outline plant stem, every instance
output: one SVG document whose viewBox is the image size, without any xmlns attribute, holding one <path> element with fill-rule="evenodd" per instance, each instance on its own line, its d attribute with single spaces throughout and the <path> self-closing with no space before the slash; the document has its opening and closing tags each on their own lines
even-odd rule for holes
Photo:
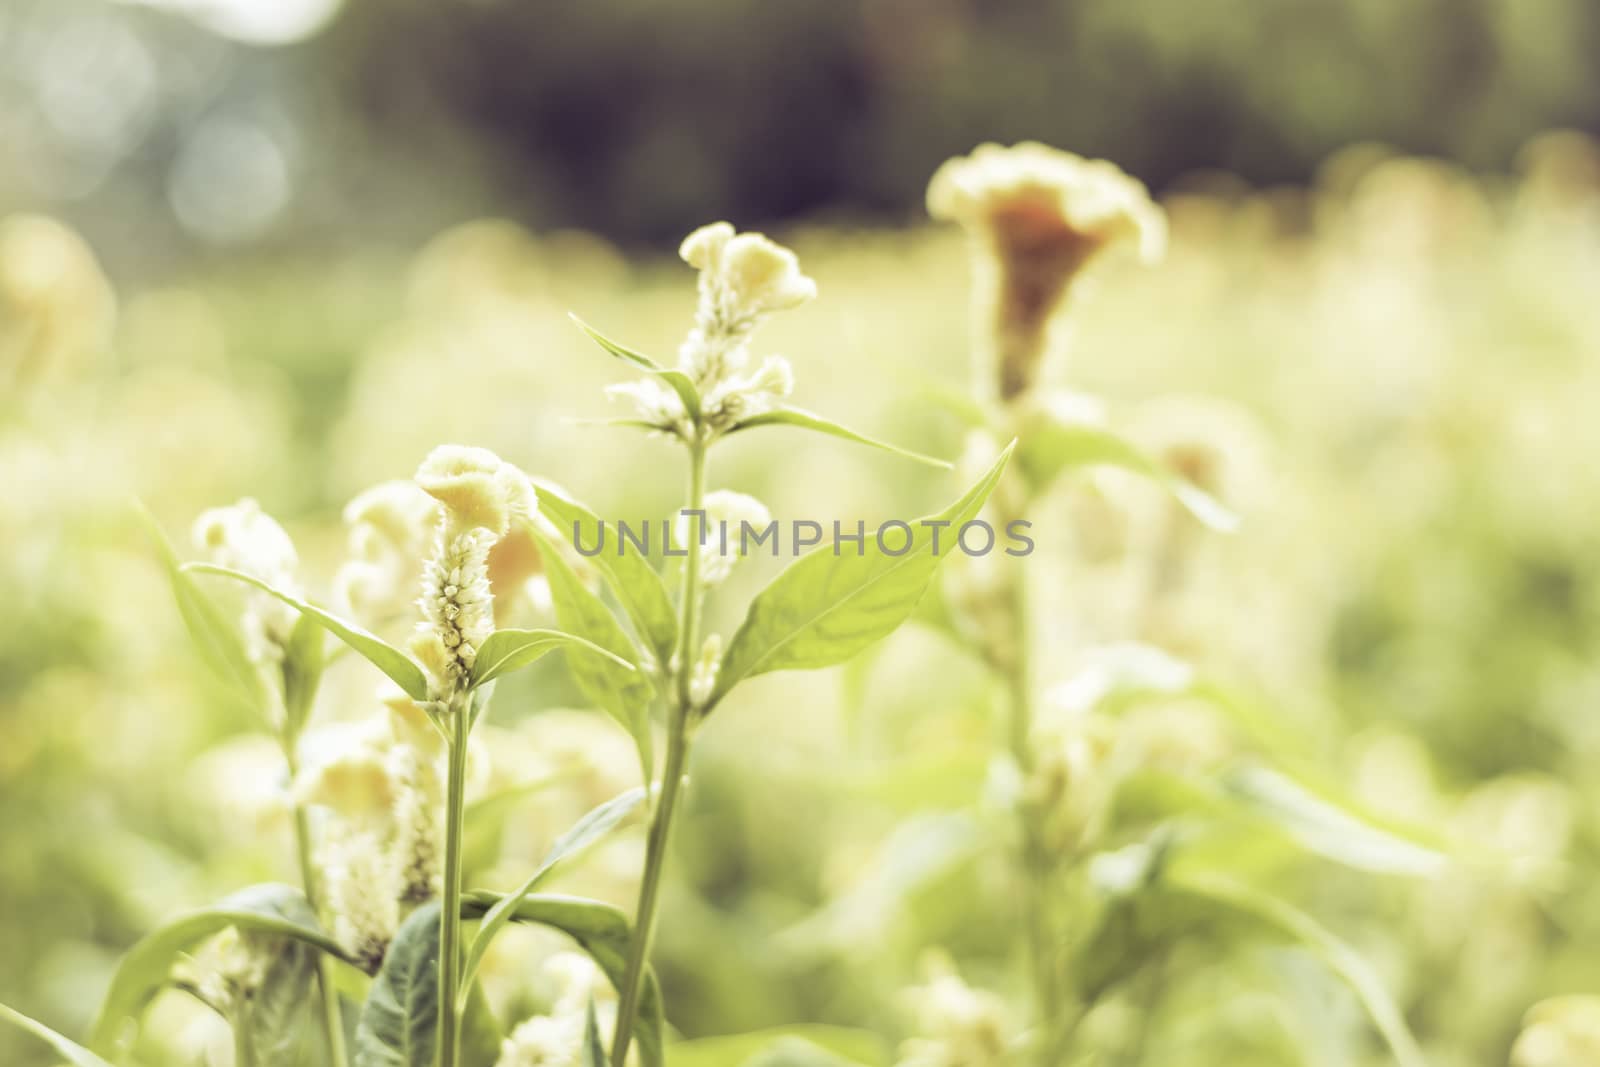
<svg viewBox="0 0 1600 1067">
<path fill-rule="evenodd" d="M 659 792 L 648 835 L 646 858 L 611 1051 L 611 1067 L 624 1067 L 638 1016 L 641 996 L 653 938 L 661 877 L 664 869 L 679 791 L 687 761 L 694 710 L 691 689 L 692 672 L 698 655 L 701 600 L 700 565 L 704 525 L 699 525 L 689 539 L 679 606 L 679 638 L 674 667 L 675 683 L 668 720 L 668 743 Z M 705 494 L 706 442 L 697 438 L 690 443 L 690 467 L 687 509 L 703 511 Z"/>
<path fill-rule="evenodd" d="M 456 1067 L 460 1059 L 459 996 L 462 963 L 460 945 L 464 803 L 470 708 L 466 699 L 452 700 L 446 819 L 446 848 L 439 946 L 438 1026 L 440 1067 Z"/>
<path fill-rule="evenodd" d="M 1050 856 L 1040 833 L 1036 811 L 1025 799 L 1018 807 L 1024 900 L 1023 905 L 1037 1021 L 1043 1035 L 1039 1060 L 1046 1067 L 1053 1067 L 1052 1049 L 1057 1043 L 1057 1016 L 1066 1007 L 1061 1001 L 1054 932 L 1050 920 Z M 1037 764 L 1032 744 L 1033 721 L 1031 631 L 1025 580 L 1017 579 L 1011 587 L 1008 606 L 1012 645 L 1008 662 L 1004 665 L 1010 708 L 1007 730 L 1009 752 L 1025 782 Z"/>
<path fill-rule="evenodd" d="M 322 1025 L 326 1039 L 331 1067 L 347 1067 L 348 1058 L 339 995 L 333 981 L 333 961 L 320 951 L 317 955 L 317 979 L 322 1012 Z M 294 816 L 297 851 L 303 890 L 314 913 L 319 911 L 320 889 L 312 857 L 312 845 L 308 814 L 304 805 L 297 801 L 294 806 Z M 285 737 L 284 742 L 285 755 L 291 782 L 298 774 L 298 758 L 295 749 L 297 739 Z"/>
<path fill-rule="evenodd" d="M 253 1012 L 250 1000 L 247 996 L 241 999 L 235 1008 L 232 1021 L 234 1041 L 234 1067 L 258 1067 L 255 1046 L 253 1042 Z"/>
</svg>

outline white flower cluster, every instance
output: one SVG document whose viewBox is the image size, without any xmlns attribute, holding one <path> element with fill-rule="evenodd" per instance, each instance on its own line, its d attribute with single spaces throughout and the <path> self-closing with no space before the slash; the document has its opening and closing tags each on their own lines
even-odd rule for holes
<svg viewBox="0 0 1600 1067">
<path fill-rule="evenodd" d="M 916 1016 L 921 1036 L 902 1043 L 898 1067 L 1001 1067 L 1014 1061 L 1008 1048 L 1010 1028 L 1003 1000 L 993 993 L 973 988 L 964 982 L 947 958 L 937 957 L 927 962 L 928 982 L 909 991 L 905 998 Z"/>
<path fill-rule="evenodd" d="M 770 355 L 750 369 L 749 340 L 762 321 L 777 311 L 795 308 L 815 297 L 816 283 L 801 272 L 795 253 L 758 233 L 738 233 L 728 222 L 717 222 L 697 229 L 680 246 L 680 256 L 699 271 L 699 298 L 694 326 L 678 351 L 678 368 L 693 380 L 702 397 L 702 423 L 712 435 L 733 429 L 742 420 L 770 411 L 793 391 L 793 373 L 787 359 Z M 684 435 L 689 429 L 688 416 L 678 395 L 656 378 L 610 387 L 609 392 L 632 399 L 641 418 L 664 431 Z"/>
<path fill-rule="evenodd" d="M 597 1002 L 597 1015 L 602 1033 L 608 1032 L 617 1007 L 610 999 L 610 987 L 600 970 L 586 955 L 564 951 L 546 961 L 544 969 L 557 985 L 557 994 L 549 1012 L 523 1021 L 503 1041 L 496 1067 L 580 1067 L 584 1063 L 583 1046 L 589 1003 Z M 629 1062 L 633 1063 L 637 1055 L 630 1049 Z"/>
<path fill-rule="evenodd" d="M 1535 1005 L 1527 1014 L 1522 1032 L 1516 1041 L 1511 1054 L 1512 1067 L 1585 1067 L 1600 1062 L 1600 996 L 1568 995 L 1550 998 Z"/>
<path fill-rule="evenodd" d="M 203 511 L 192 526 L 192 540 L 210 562 L 246 573 L 290 594 L 298 594 L 298 556 L 291 539 L 278 522 L 265 512 L 254 499 L 245 498 L 232 505 Z M 253 661 L 265 669 L 281 663 L 284 649 L 299 616 L 295 610 L 267 593 L 252 589 L 246 596 L 246 608 L 242 623 L 247 651 Z"/>
<path fill-rule="evenodd" d="M 674 525 L 674 540 L 685 549 L 693 538 L 700 538 L 702 547 L 700 580 L 708 587 L 718 585 L 727 579 L 742 556 L 744 543 L 743 531 L 745 523 L 758 532 L 765 529 L 772 520 L 770 512 L 762 502 L 750 495 L 728 490 L 718 490 L 706 494 L 704 501 L 704 529 L 696 516 L 686 511 L 680 513 Z"/>
<path fill-rule="evenodd" d="M 344 509 L 343 517 L 348 529 L 349 557 L 334 577 L 338 599 L 361 621 L 374 626 L 407 613 L 412 607 L 421 565 L 439 521 L 439 504 L 413 481 L 397 480 L 377 484 L 354 497 Z"/>
<path fill-rule="evenodd" d="M 536 497 L 530 482 L 520 470 L 485 449 L 442 445 L 427 457 L 416 474 L 417 485 L 444 506 L 431 557 L 425 562 L 419 604 L 423 615 L 409 646 L 429 672 L 436 699 L 447 701 L 460 690 L 470 672 L 479 648 L 494 628 L 493 599 L 490 588 L 488 560 L 491 547 L 510 530 L 513 521 L 527 522 L 536 511 Z"/>
<path fill-rule="evenodd" d="M 377 969 L 406 909 L 437 896 L 440 890 L 442 828 L 438 817 L 443 801 L 443 739 L 419 707 L 404 694 L 396 690 L 384 694 L 385 713 L 359 723 L 323 728 L 309 739 L 310 760 L 293 786 L 298 801 L 325 810 L 318 857 L 324 873 L 324 896 L 335 939 L 365 967 Z"/>
</svg>

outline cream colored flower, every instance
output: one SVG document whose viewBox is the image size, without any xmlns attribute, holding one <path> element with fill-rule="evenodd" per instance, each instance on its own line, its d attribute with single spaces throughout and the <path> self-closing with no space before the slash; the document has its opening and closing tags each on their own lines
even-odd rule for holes
<svg viewBox="0 0 1600 1067">
<path fill-rule="evenodd" d="M 1036 381 L 1051 322 L 1071 282 L 1096 255 L 1114 243 L 1131 242 L 1146 262 L 1158 260 L 1166 245 L 1165 218 L 1142 184 L 1109 162 L 1087 159 L 1030 141 L 1009 148 L 985 143 L 970 155 L 949 160 L 934 174 L 926 195 L 930 216 L 962 224 L 980 249 L 979 306 L 987 328 L 984 347 L 998 376 L 998 394 L 1006 401 L 1023 393 Z"/>
<path fill-rule="evenodd" d="M 344 509 L 343 518 L 349 530 L 349 559 L 340 567 L 334 582 L 341 598 L 359 618 L 373 624 L 402 614 L 412 605 L 422 561 L 439 520 L 440 505 L 413 481 L 398 480 L 377 484 L 354 497 Z"/>
<path fill-rule="evenodd" d="M 610 1032 L 616 1010 L 611 987 L 600 970 L 589 957 L 574 952 L 559 952 L 545 961 L 542 976 L 555 987 L 552 1005 L 548 1013 L 530 1018 L 519 1024 L 503 1042 L 496 1067 L 579 1067 L 584 1062 L 583 1045 L 590 1002 L 597 1002 L 597 1021 L 602 1034 Z M 635 1064 L 637 1056 L 631 1048 L 627 1062 Z"/>
<path fill-rule="evenodd" d="M 730 376 L 739 373 L 748 361 L 747 342 L 761 321 L 771 313 L 799 306 L 815 296 L 816 284 L 802 273 L 794 253 L 758 233 L 737 234 L 729 223 L 719 222 L 698 229 L 684 241 L 680 251 L 685 261 L 699 270 L 699 300 L 694 328 L 680 349 L 679 366 L 707 392 Z"/>
<path fill-rule="evenodd" d="M 482 528 L 497 536 L 504 534 L 513 518 L 530 516 L 536 507 L 536 498 L 525 474 L 487 449 L 455 445 L 444 445 L 436 448 L 426 457 L 415 476 L 417 485 L 445 506 L 447 524 L 455 531 L 462 532 Z"/>
<path fill-rule="evenodd" d="M 334 825 L 325 836 L 317 853 L 325 884 L 326 905 L 332 919 L 332 933 L 336 940 L 368 974 L 376 973 L 399 926 L 401 891 L 393 856 L 383 840 L 374 833 Z"/>
<path fill-rule="evenodd" d="M 704 529 L 700 528 L 700 521 L 686 511 L 680 513 L 675 523 L 674 538 L 678 545 L 687 547 L 693 537 L 700 536 L 702 549 L 700 578 L 709 587 L 725 581 L 744 554 L 746 525 L 758 534 L 772 522 L 770 511 L 760 501 L 749 495 L 727 490 L 717 490 L 706 495 L 704 503 Z"/>
<path fill-rule="evenodd" d="M 605 388 L 608 397 L 630 399 L 639 418 L 665 433 L 682 434 L 687 426 L 688 415 L 678 394 L 657 378 L 646 378 L 640 380 L 610 385 Z"/>
<path fill-rule="evenodd" d="M 723 643 L 719 634 L 712 633 L 705 639 L 699 656 L 691 672 L 690 687 L 690 698 L 697 707 L 703 707 L 710 699 L 715 687 L 723 649 Z"/>
<path fill-rule="evenodd" d="M 429 672 L 436 698 L 444 701 L 462 690 L 482 643 L 494 630 L 493 599 L 489 578 L 489 554 L 494 543 L 508 532 L 514 522 L 527 523 L 536 512 L 537 498 L 527 476 L 486 449 L 442 445 L 427 457 L 416 475 L 418 485 L 445 506 L 444 518 L 439 527 L 432 556 L 424 565 L 420 606 L 423 615 L 409 646 Z"/>
<path fill-rule="evenodd" d="M 745 420 L 773 411 L 792 393 L 794 385 L 793 371 L 789 361 L 780 356 L 767 356 L 753 373 L 732 375 L 719 382 L 703 400 L 702 418 L 715 433 L 727 432 Z"/>
<path fill-rule="evenodd" d="M 1511 1054 L 1511 1067 L 1593 1067 L 1600 1062 L 1600 997 L 1570 995 L 1551 998 L 1536 1004 L 1525 1017 L 1522 1031 L 1516 1041 Z"/>
<path fill-rule="evenodd" d="M 904 998 L 916 1017 L 920 1036 L 902 1044 L 898 1067 L 999 1067 L 1012 1063 L 1008 1037 L 1011 1027 L 1003 1000 L 995 994 L 970 987 L 962 979 L 947 956 L 935 953 L 924 962 L 927 983 L 908 991 Z"/>
<path fill-rule="evenodd" d="M 243 572 L 285 592 L 298 593 L 298 557 L 292 541 L 279 523 L 263 510 L 255 500 L 246 498 L 233 505 L 203 511 L 192 527 L 192 540 L 211 563 Z M 242 621 L 249 653 L 256 662 L 268 667 L 279 662 L 299 615 L 294 609 L 264 592 L 253 590 L 246 594 L 246 611 Z"/>
</svg>

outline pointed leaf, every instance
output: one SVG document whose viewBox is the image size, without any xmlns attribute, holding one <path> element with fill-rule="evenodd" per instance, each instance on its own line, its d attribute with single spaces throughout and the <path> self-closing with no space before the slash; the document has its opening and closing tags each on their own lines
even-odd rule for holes
<svg viewBox="0 0 1600 1067">
<path fill-rule="evenodd" d="M 637 366 L 661 378 L 678 394 L 690 416 L 698 420 L 701 410 L 699 393 L 692 380 L 681 371 L 665 368 L 649 357 L 610 339 L 591 327 L 575 314 L 568 313 L 573 321 L 592 339 L 611 355 Z"/>
<path fill-rule="evenodd" d="M 659 574 L 639 552 L 606 552 L 602 550 L 591 558 L 660 662 L 666 662 L 674 651 L 678 635 L 676 614 L 669 594 Z M 599 545 L 602 532 L 600 520 L 588 509 L 541 486 L 537 486 L 540 513 L 552 521 L 564 536 L 571 531 L 575 548 L 579 540 L 590 545 Z"/>
<path fill-rule="evenodd" d="M 298 736 L 308 720 L 327 660 L 324 644 L 324 628 L 311 617 L 302 613 L 291 632 L 283 665 L 284 699 L 288 727 L 292 738 Z"/>
<path fill-rule="evenodd" d="M 639 652 L 605 603 L 584 585 L 548 539 L 535 532 L 545 563 L 546 575 L 561 629 L 584 638 L 612 655 L 608 656 L 577 648 L 571 649 L 566 660 L 571 674 L 585 697 L 614 717 L 634 739 L 645 774 L 649 776 L 651 744 L 649 709 L 655 693 L 647 673 L 617 663 L 618 656 L 629 664 L 637 664 Z"/>
<path fill-rule="evenodd" d="M 548 926 L 567 934 L 594 960 L 615 987 L 619 987 L 625 979 L 629 946 L 632 935 L 628 919 L 622 911 L 610 905 L 591 900 L 563 895 L 539 894 L 525 897 L 513 910 L 512 921 Z M 640 1016 L 635 1035 L 643 1067 L 664 1067 L 664 1024 L 659 987 L 653 972 L 648 972 L 640 1002 Z M 465 893 L 462 913 L 464 919 L 481 918 L 502 898 L 502 894 L 480 891 Z"/>
<path fill-rule="evenodd" d="M 1381 827 L 1277 771 L 1262 766 L 1248 766 L 1234 770 L 1222 780 L 1228 797 L 1285 831 L 1304 849 L 1356 869 L 1378 873 L 1431 877 L 1441 874 L 1450 862 L 1444 854 Z"/>
<path fill-rule="evenodd" d="M 596 807 L 579 819 L 567 832 L 557 839 L 536 871 L 520 888 L 506 895 L 485 914 L 477 934 L 469 948 L 463 971 L 463 982 L 470 983 L 493 938 L 512 917 L 515 907 L 549 876 L 562 861 L 580 852 L 610 832 L 644 800 L 647 794 L 643 786 L 628 791 Z"/>
<path fill-rule="evenodd" d="M 434 1067 L 437 1043 L 440 904 L 435 900 L 418 908 L 403 922 L 387 952 L 382 967 L 372 985 L 358 1022 L 355 1038 L 354 1067 Z"/>
<path fill-rule="evenodd" d="M 190 563 L 183 566 L 185 571 L 226 577 L 249 584 L 270 594 L 315 621 L 382 671 L 415 700 L 428 700 L 428 688 L 425 674 L 408 656 L 357 624 L 343 619 L 296 596 L 283 592 L 252 576 L 240 571 L 205 563 Z"/>
<path fill-rule="evenodd" d="M 279 943 L 263 974 L 261 982 L 234 1022 L 236 1041 L 248 1042 L 253 1051 L 251 1062 L 260 1067 L 301 1067 L 306 1057 L 305 1039 L 311 1028 L 305 1025 L 316 971 L 316 951 L 302 942 L 285 940 Z"/>
<path fill-rule="evenodd" d="M 495 631 L 483 644 L 474 663 L 472 674 L 472 686 L 481 686 L 506 674 L 520 670 L 541 658 L 547 653 L 566 646 L 581 648 L 595 655 L 612 660 L 620 669 L 631 671 L 635 669 L 628 661 L 580 637 L 557 630 L 543 629 L 522 630 L 510 629 Z"/>
<path fill-rule="evenodd" d="M 1174 888 L 1228 908 L 1256 920 L 1306 947 L 1354 992 L 1401 1067 L 1426 1067 L 1426 1061 L 1402 1014 L 1375 971 L 1362 956 L 1309 915 L 1273 895 L 1224 877 L 1196 873 L 1174 874 L 1166 876 Z"/>
<path fill-rule="evenodd" d="M 53 1030 L 5 1005 L 0 1003 L 0 1021 L 8 1022 L 14 1026 L 29 1033 L 51 1047 L 59 1055 L 74 1067 L 113 1067 L 106 1060 L 71 1041 Z"/>
<path fill-rule="evenodd" d="M 173 962 L 197 943 L 231 926 L 243 932 L 259 933 L 299 941 L 348 962 L 346 953 L 320 929 L 313 911 L 300 889 L 280 884 L 263 884 L 240 891 L 212 907 L 181 915 L 144 937 L 123 957 L 101 1009 L 90 1045 L 102 1055 L 116 1056 L 119 1035 L 128 1021 L 136 1018 L 167 982 Z"/>
<path fill-rule="evenodd" d="M 889 452 L 922 463 L 948 470 L 953 466 L 948 462 L 863 435 L 817 414 L 796 407 L 784 406 L 772 411 L 742 420 L 731 432 L 768 425 L 786 425 L 799 427 Z"/>
<path fill-rule="evenodd" d="M 721 664 L 710 707 L 746 677 L 779 669 L 809 669 L 839 664 L 894 630 L 912 614 L 943 558 L 953 550 L 960 527 L 978 515 L 1011 456 L 1010 445 L 988 472 L 957 501 L 941 512 L 913 523 L 908 549 L 898 556 L 885 553 L 875 538 L 868 538 L 860 552 L 835 552 L 838 546 L 823 547 L 797 560 L 754 599 Z M 942 549 L 936 553 L 933 542 L 942 538 Z"/>
<path fill-rule="evenodd" d="M 1105 428 L 1089 423 L 1040 422 L 1030 426 L 1023 438 L 1018 461 L 1029 483 L 1041 490 L 1065 470 L 1085 466 L 1113 466 L 1144 476 L 1163 487 L 1198 520 L 1210 528 L 1229 533 L 1238 527 L 1238 519 L 1225 505 L 1126 439 Z"/>
<path fill-rule="evenodd" d="M 267 705 L 267 697 L 260 673 L 248 655 L 236 625 L 199 587 L 181 565 L 170 542 L 152 515 L 140 504 L 137 511 L 156 545 L 168 574 L 180 614 L 203 659 L 219 678 L 234 688 L 252 710 L 263 714 Z"/>
</svg>

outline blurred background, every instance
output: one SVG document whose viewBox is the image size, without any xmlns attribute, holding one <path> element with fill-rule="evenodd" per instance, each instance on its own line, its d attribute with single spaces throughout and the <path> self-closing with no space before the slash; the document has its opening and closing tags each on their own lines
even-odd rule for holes
<svg viewBox="0 0 1600 1067">
<path fill-rule="evenodd" d="M 1151 184 L 1171 212 L 1173 251 L 1157 269 L 1112 266 L 1081 305 L 1057 383 L 1105 396 L 1114 419 L 1154 447 L 1204 442 L 1244 528 L 1229 539 L 1194 532 L 1181 578 L 1154 580 L 1140 547 L 1170 535 L 1139 490 L 1110 478 L 1072 487 L 1038 524 L 1060 552 L 1061 676 L 1086 640 L 1148 639 L 1185 656 L 1250 699 L 1373 809 L 1515 857 L 1498 871 L 1392 883 L 1307 873 L 1301 896 L 1378 964 L 1439 1067 L 1504 1062 L 1526 1008 L 1555 992 L 1598 992 L 1600 690 L 1600 149 L 1600 7 L 1586 0 L 1062 0 L 1050 2 L 683 0 L 566 4 L 501 0 L 0 0 L 0 604 L 0 999 L 80 1036 L 120 952 L 161 917 L 259 879 L 290 877 L 282 835 L 243 782 L 273 783 L 252 759 L 254 723 L 227 708 L 199 666 L 129 500 L 142 498 L 184 553 L 198 511 L 252 495 L 296 535 L 311 590 L 326 589 L 344 548 L 339 509 L 365 485 L 406 475 L 442 440 L 485 445 L 613 515 L 662 515 L 678 494 L 679 458 L 667 445 L 565 420 L 613 414 L 600 389 L 624 376 L 569 326 L 568 309 L 643 350 L 669 354 L 692 316 L 692 274 L 671 255 L 684 233 L 717 217 L 791 241 L 822 296 L 762 336 L 796 364 L 796 402 L 917 448 L 955 456 L 962 428 L 927 395 L 965 385 L 968 266 L 961 236 L 925 223 L 922 190 L 938 162 L 982 142 L 1033 139 L 1117 162 Z M 941 852 L 980 793 L 995 696 L 945 636 L 913 626 L 849 672 L 763 680 L 706 735 L 660 944 L 673 1024 L 690 1036 L 807 1020 L 871 1027 L 893 1042 L 909 1027 L 899 993 L 936 945 L 1001 985 L 993 873 Z M 758 493 L 780 517 L 917 515 L 950 496 L 948 477 L 774 430 L 718 457 L 717 483 Z M 1345 1001 L 1259 961 L 1173 998 L 1276 996 L 1294 1003 L 1271 1041 L 1225 1014 L 1165 1047 L 1188 1063 L 1382 1063 Z M 507 751 L 616 767 L 616 749 L 548 711 L 578 699 L 555 664 L 498 704 Z M 479 883 L 514 883 L 555 823 L 507 825 L 502 870 L 486 863 Z M 373 679 L 342 663 L 319 715 L 360 718 Z M 772 563 L 741 572 L 714 615 L 725 633 Z M 50 1062 L 0 1033 L 0 1063 Z M 147 1062 L 205 1062 L 179 1040 Z"/>
</svg>

